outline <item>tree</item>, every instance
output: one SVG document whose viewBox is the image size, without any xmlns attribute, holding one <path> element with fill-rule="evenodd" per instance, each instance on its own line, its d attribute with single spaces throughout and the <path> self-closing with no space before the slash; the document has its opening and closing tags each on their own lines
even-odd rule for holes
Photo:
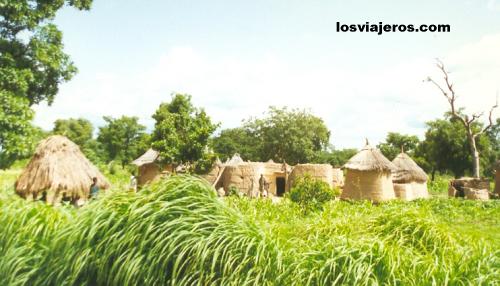
<svg viewBox="0 0 500 286">
<path fill-rule="evenodd" d="M 403 150 L 411 156 L 413 157 L 415 151 L 420 141 L 417 136 L 413 135 L 407 135 L 394 132 L 389 132 L 386 138 L 385 142 L 381 143 L 377 146 L 384 155 L 391 161 Z"/>
<path fill-rule="evenodd" d="M 174 94 L 170 102 L 161 104 L 153 116 L 155 120 L 155 127 L 152 136 L 152 147 L 160 153 L 160 163 L 165 164 L 176 164 L 185 163 L 191 167 L 198 161 L 206 157 L 208 140 L 211 135 L 219 125 L 212 123 L 210 118 L 203 109 L 194 107 L 191 101 L 191 96 L 186 94 Z"/>
<path fill-rule="evenodd" d="M 122 116 L 121 118 L 115 119 L 111 117 L 104 117 L 106 124 L 105 126 L 99 128 L 99 133 L 97 139 L 106 153 L 107 160 L 119 160 L 123 167 L 149 148 L 149 136 L 145 133 L 146 127 L 138 123 L 138 118 L 134 117 Z"/>
<path fill-rule="evenodd" d="M 357 154 L 359 150 L 350 148 L 346 149 L 336 150 L 332 148 L 330 149 L 332 150 L 326 150 L 319 153 L 317 158 L 313 160 L 313 162 L 327 164 L 329 164 L 335 167 L 340 167 L 344 165 L 348 160 L 356 154 Z"/>
<path fill-rule="evenodd" d="M 258 139 L 253 144 L 259 148 L 259 156 L 262 161 L 272 159 L 278 162 L 286 161 L 291 164 L 310 162 L 316 158 L 320 152 L 326 150 L 329 144 L 330 132 L 321 118 L 315 116 L 304 110 L 270 107 L 267 116 L 261 119 L 250 119 L 244 124 L 244 128 L 248 130 L 253 137 Z"/>
<path fill-rule="evenodd" d="M 428 129 L 425 134 L 425 138 L 416 150 L 416 157 L 424 159 L 423 161 L 417 160 L 417 163 L 421 164 L 423 168 L 432 173 L 432 178 L 434 178 L 436 172 L 445 173 L 451 172 L 457 177 L 463 176 L 467 173 L 473 173 L 471 168 L 473 158 L 471 157 L 469 142 L 466 135 L 466 131 L 461 122 L 450 114 L 447 114 L 445 118 L 427 122 Z M 484 153 L 485 155 L 489 155 L 490 144 L 487 136 L 483 136 L 477 139 L 476 145 L 479 151 Z M 475 131 L 482 128 L 481 123 L 476 123 L 472 127 Z"/>
<path fill-rule="evenodd" d="M 68 137 L 72 141 L 81 147 L 84 147 L 93 137 L 93 125 L 89 120 L 82 118 L 74 119 L 76 118 L 70 118 L 68 119 L 57 119 L 54 123 L 54 127 L 52 131 L 53 134 L 62 135 Z"/>
<path fill-rule="evenodd" d="M 32 140 L 32 136 L 34 128 L 31 124 L 31 120 L 33 119 L 34 113 L 29 107 L 28 102 L 26 99 L 9 95 L 5 92 L 0 91 L 0 168 L 7 168 L 17 159 L 27 156 L 32 149 L 34 144 L 34 140 Z"/>
<path fill-rule="evenodd" d="M 2 127 L 0 133 L 0 165 L 6 166 L 20 156 L 24 156 L 34 143 L 31 121 L 33 117 L 32 105 L 45 101 L 51 104 L 58 91 L 58 87 L 61 82 L 68 81 L 76 73 L 76 69 L 69 57 L 63 51 L 62 34 L 52 22 L 57 11 L 65 4 L 81 10 L 90 8 L 92 0 L 48 0 L 42 1 L 26 0 L 4 1 L 0 2 L 0 100 L 2 104 L 0 111 L 0 123 Z"/>
<path fill-rule="evenodd" d="M 241 157 L 245 160 L 256 161 L 260 159 L 258 146 L 254 143 L 258 141 L 257 140 L 250 131 L 242 127 L 235 128 L 227 129 L 221 131 L 220 134 L 211 139 L 210 144 L 214 151 L 221 160 L 225 160 L 232 157 L 234 153 L 239 153 Z"/>
<path fill-rule="evenodd" d="M 494 109 L 498 107 L 498 98 L 495 105 L 493 105 L 489 112 L 488 121 L 489 121 L 487 125 L 480 129 L 475 130 L 473 126 L 482 115 L 484 115 L 484 112 L 472 114 L 472 117 L 458 112 L 459 109 L 454 105 L 457 97 L 453 85 L 449 79 L 449 73 L 445 68 L 443 63 L 438 60 L 437 65 L 438 68 L 443 74 L 446 87 L 444 88 L 430 77 L 427 80 L 435 85 L 447 99 L 450 106 L 452 117 L 458 120 L 464 128 L 467 134 L 465 134 L 469 144 L 469 150 L 472 157 L 472 161 L 473 177 L 480 177 L 480 155 L 477 144 L 480 136 L 493 126 L 493 120 L 492 118 Z"/>
</svg>

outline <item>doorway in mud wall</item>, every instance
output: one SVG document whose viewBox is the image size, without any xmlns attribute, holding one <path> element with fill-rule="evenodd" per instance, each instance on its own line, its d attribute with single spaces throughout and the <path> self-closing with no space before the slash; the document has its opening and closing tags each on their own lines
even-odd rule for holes
<svg viewBox="0 0 500 286">
<path fill-rule="evenodd" d="M 286 182 L 284 177 L 276 177 L 276 195 L 280 197 L 284 195 L 285 191 Z"/>
</svg>

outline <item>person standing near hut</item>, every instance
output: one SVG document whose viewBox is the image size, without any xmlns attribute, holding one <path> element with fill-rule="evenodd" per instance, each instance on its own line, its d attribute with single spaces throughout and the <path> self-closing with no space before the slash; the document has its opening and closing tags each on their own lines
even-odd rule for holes
<svg viewBox="0 0 500 286">
<path fill-rule="evenodd" d="M 130 191 L 137 192 L 137 180 L 135 176 L 133 175 L 131 175 L 129 189 Z"/>
<path fill-rule="evenodd" d="M 90 189 L 90 195 L 91 199 L 96 199 L 99 192 L 99 188 L 97 182 L 97 177 L 93 177 L 92 182 Z"/>
<path fill-rule="evenodd" d="M 266 197 L 267 195 L 266 187 L 267 183 L 267 182 L 262 173 L 259 180 L 259 194 L 264 195 L 264 192 L 266 192 Z"/>
</svg>

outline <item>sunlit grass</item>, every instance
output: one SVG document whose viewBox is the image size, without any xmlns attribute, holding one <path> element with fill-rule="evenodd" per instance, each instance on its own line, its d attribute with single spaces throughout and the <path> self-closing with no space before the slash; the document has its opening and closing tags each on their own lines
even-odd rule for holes
<svg viewBox="0 0 500 286">
<path fill-rule="evenodd" d="M 335 284 L 354 285 L 494 285 L 500 281 L 500 201 L 479 202 L 456 199 L 436 199 L 401 202 L 397 201 L 376 205 L 366 202 L 351 202 L 333 201 L 325 204 L 323 210 L 304 214 L 298 206 L 286 199 L 277 204 L 270 201 L 231 197 L 222 199 L 202 180 L 191 177 L 174 177 L 143 189 L 139 194 L 114 190 L 80 209 L 47 206 L 42 203 L 28 203 L 5 190 L 0 201 L 0 274 L 0 285 L 331 285 Z"/>
</svg>

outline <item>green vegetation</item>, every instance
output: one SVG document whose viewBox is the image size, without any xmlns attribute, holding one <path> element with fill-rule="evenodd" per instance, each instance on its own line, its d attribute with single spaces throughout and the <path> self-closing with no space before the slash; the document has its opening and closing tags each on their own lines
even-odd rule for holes
<svg viewBox="0 0 500 286">
<path fill-rule="evenodd" d="M 192 104 L 190 95 L 182 94 L 174 94 L 170 102 L 161 104 L 153 116 L 155 123 L 155 127 L 152 136 L 152 147 L 160 153 L 160 164 L 177 164 L 184 163 L 190 169 L 198 169 L 196 165 L 201 164 L 206 166 L 211 164 L 205 162 L 215 158 L 210 156 L 207 151 L 208 140 L 212 133 L 217 129 L 218 125 L 213 123 L 210 118 L 202 108 L 197 108 Z"/>
<path fill-rule="evenodd" d="M 62 33 L 52 21 L 58 11 L 65 5 L 72 6 L 80 10 L 88 10 L 92 4 L 92 0 L 50 0 L 44 1 L 22 0 L 0 2 L 0 146 L 0 168 L 8 168 L 15 160 L 28 156 L 37 140 L 36 128 L 31 125 L 34 114 L 32 106 L 43 102 L 52 103 L 61 83 L 69 80 L 73 77 L 77 70 L 68 55 L 64 53 L 63 48 Z"/>
<path fill-rule="evenodd" d="M 325 202 L 323 209 L 304 214 L 300 206 L 286 199 L 277 204 L 267 200 L 258 200 L 234 196 L 221 200 L 205 182 L 192 177 L 174 177 L 147 187 L 138 194 L 116 190 L 79 209 L 64 206 L 57 208 L 46 206 L 42 202 L 29 203 L 13 195 L 12 188 L 0 191 L 0 274 L 0 285 L 223 285 L 330 285 L 334 284 L 447 285 L 494 285 L 500 280 L 500 206 L 499 201 L 480 202 L 457 199 L 435 199 L 406 202 L 395 201 L 378 205 L 362 202 L 354 203 L 338 201 Z M 14 180 L 13 171 L 1 171 L 2 182 Z"/>
<path fill-rule="evenodd" d="M 304 213 L 307 213 L 314 210 L 322 210 L 323 204 L 334 199 L 340 194 L 339 190 L 331 188 L 326 182 L 313 178 L 310 174 L 306 174 L 303 176 L 298 178 L 294 186 L 287 195 L 290 200 L 298 204 Z"/>
</svg>

